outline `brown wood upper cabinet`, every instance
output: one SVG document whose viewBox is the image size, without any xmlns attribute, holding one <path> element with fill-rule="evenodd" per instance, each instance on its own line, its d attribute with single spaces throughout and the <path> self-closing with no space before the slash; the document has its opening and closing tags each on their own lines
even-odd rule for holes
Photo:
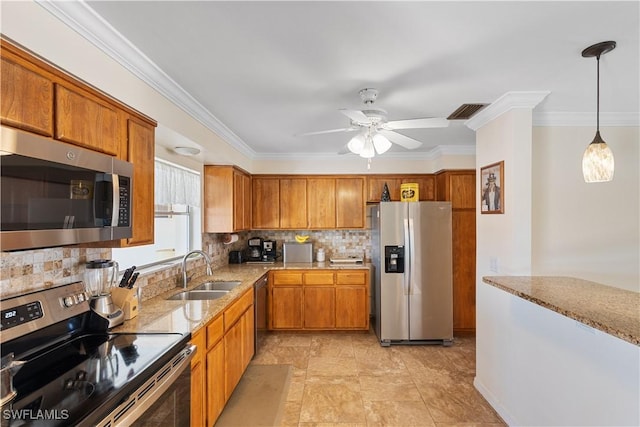
<svg viewBox="0 0 640 427">
<path fill-rule="evenodd" d="M 154 243 L 154 185 L 155 167 L 154 163 L 155 149 L 155 128 L 144 122 L 130 118 L 127 122 L 128 146 L 128 153 L 127 160 L 134 164 L 133 181 L 133 191 L 132 222 L 133 236 L 124 242 L 122 246 L 134 246 Z"/>
<path fill-rule="evenodd" d="M 53 82 L 46 76 L 42 74 L 31 64 L 23 60 L 9 51 L 5 51 L 3 43 L 2 55 L 0 67 L 1 77 L 0 116 L 2 124 L 51 137 L 53 133 Z"/>
<path fill-rule="evenodd" d="M 204 231 L 210 233 L 243 231 L 251 228 L 251 177 L 247 172 L 234 166 L 205 165 L 204 170 Z"/>
<path fill-rule="evenodd" d="M 280 226 L 280 185 L 278 177 L 252 176 L 252 228 L 257 229 L 278 229 Z"/>
<path fill-rule="evenodd" d="M 280 178 L 280 201 L 279 205 L 280 219 L 280 228 L 285 229 L 303 229 L 308 227 L 307 192 L 307 180 L 304 178 Z"/>
<path fill-rule="evenodd" d="M 365 207 L 364 194 L 365 178 L 361 176 L 330 176 L 320 175 L 298 176 L 282 176 L 258 175 L 253 177 L 253 229 L 308 229 L 365 228 Z"/>
<path fill-rule="evenodd" d="M 391 201 L 400 201 L 400 192 L 401 184 L 406 183 L 418 183 L 420 201 L 432 201 L 436 200 L 435 193 L 435 176 L 431 174 L 413 174 L 411 175 L 386 174 L 382 175 L 369 175 L 367 178 L 367 202 L 380 202 L 385 182 L 389 190 Z"/>
<path fill-rule="evenodd" d="M 115 108 L 95 98 L 88 93 L 82 92 L 77 88 L 72 89 L 56 83 L 55 88 L 55 139 L 81 146 L 97 151 L 116 156 L 120 155 L 120 138 L 118 122 L 118 114 Z"/>
</svg>

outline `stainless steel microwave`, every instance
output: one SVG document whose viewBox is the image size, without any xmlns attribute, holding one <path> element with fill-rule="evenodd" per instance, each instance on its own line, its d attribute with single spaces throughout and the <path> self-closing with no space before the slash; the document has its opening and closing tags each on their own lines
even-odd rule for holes
<svg viewBox="0 0 640 427">
<path fill-rule="evenodd" d="M 0 127 L 0 250 L 5 251 L 59 246 L 127 238 L 132 236 L 131 220 L 133 164 L 110 156 L 7 127 Z"/>
</svg>

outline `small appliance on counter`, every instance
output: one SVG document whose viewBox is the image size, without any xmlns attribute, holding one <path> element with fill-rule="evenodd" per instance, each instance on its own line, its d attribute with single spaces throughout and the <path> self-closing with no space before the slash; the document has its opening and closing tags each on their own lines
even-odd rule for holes
<svg viewBox="0 0 640 427">
<path fill-rule="evenodd" d="M 123 323 L 125 319 L 123 311 L 114 304 L 111 294 L 111 290 L 115 285 L 118 275 L 118 263 L 112 260 L 99 259 L 90 261 L 86 264 L 85 275 L 85 289 L 90 298 L 90 306 L 92 311 L 97 317 L 97 322 L 106 329 L 110 329 Z"/>
<path fill-rule="evenodd" d="M 308 243 L 286 242 L 283 245 L 283 258 L 285 263 L 313 263 L 313 243 Z"/>
<path fill-rule="evenodd" d="M 246 253 L 245 262 L 250 263 L 266 263 L 270 264 L 274 263 L 277 257 L 277 253 L 276 250 L 277 244 L 275 240 L 268 240 L 258 237 L 248 239 L 248 247 Z"/>
<path fill-rule="evenodd" d="M 277 259 L 276 246 L 276 240 L 264 240 L 263 243 L 262 257 L 264 262 L 273 262 Z"/>
<path fill-rule="evenodd" d="M 245 262 L 245 257 L 242 251 L 235 250 L 229 252 L 229 264 L 240 264 L 244 262 Z"/>
<path fill-rule="evenodd" d="M 262 261 L 263 243 L 263 239 L 259 237 L 255 237 L 248 240 L 247 257 L 247 261 Z"/>
</svg>

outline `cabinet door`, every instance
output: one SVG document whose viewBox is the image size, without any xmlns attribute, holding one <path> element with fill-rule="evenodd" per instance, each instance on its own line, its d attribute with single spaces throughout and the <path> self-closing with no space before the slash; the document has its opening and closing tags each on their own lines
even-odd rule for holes
<svg viewBox="0 0 640 427">
<path fill-rule="evenodd" d="M 335 320 L 335 290 L 333 286 L 304 286 L 304 328 L 313 329 L 334 329 L 336 325 Z"/>
<path fill-rule="evenodd" d="M 207 387 L 207 409 L 206 407 L 207 418 L 206 425 L 209 426 L 213 425 L 221 413 L 227 400 L 225 392 L 225 344 L 223 339 L 207 352 L 206 361 Z"/>
<path fill-rule="evenodd" d="M 475 216 L 475 210 L 453 210 L 452 215 L 452 258 L 453 266 L 453 329 L 466 331 L 475 330 L 475 320 L 476 316 L 475 303 L 475 276 L 476 264 L 475 253 L 476 249 Z"/>
<path fill-rule="evenodd" d="M 191 342 L 198 347 L 195 355 L 191 362 L 191 427 L 202 427 L 206 425 L 206 347 L 206 335 L 203 328 L 191 336 Z"/>
<path fill-rule="evenodd" d="M 252 223 L 252 183 L 250 175 L 246 174 L 242 174 L 242 180 L 243 184 L 242 188 L 243 194 L 243 219 L 242 230 L 250 230 Z"/>
<path fill-rule="evenodd" d="M 233 170 L 233 231 L 241 231 L 250 229 L 251 225 L 251 213 L 250 206 L 251 200 L 250 191 L 250 179 L 248 175 L 237 170 Z"/>
<path fill-rule="evenodd" d="M 132 237 L 127 239 L 126 246 L 132 246 L 150 244 L 154 243 L 154 164 L 155 146 L 154 127 L 129 119 L 128 124 L 128 159 L 134 166 L 133 180 Z"/>
<path fill-rule="evenodd" d="M 255 339 L 254 308 L 252 304 L 243 315 L 240 320 L 242 329 L 243 346 L 242 347 L 243 372 L 249 364 L 254 355 L 255 345 L 254 347 Z"/>
<path fill-rule="evenodd" d="M 0 66 L 1 93 L 0 100 L 0 116 L 2 124 L 48 136 L 53 136 L 53 82 L 42 75 L 3 57 Z"/>
<path fill-rule="evenodd" d="M 422 176 L 409 176 L 402 179 L 402 183 L 417 183 L 419 190 L 419 201 L 436 201 L 435 192 L 435 176 L 431 175 L 426 176 L 420 175 Z"/>
<path fill-rule="evenodd" d="M 55 138 L 62 141 L 85 147 L 112 155 L 119 155 L 119 147 L 118 113 L 111 107 L 86 94 L 73 91 L 59 84 L 55 84 Z"/>
<path fill-rule="evenodd" d="M 332 178 L 307 178 L 308 223 L 308 227 L 313 229 L 336 228 L 336 180 Z"/>
<path fill-rule="evenodd" d="M 475 173 L 460 175 L 457 174 L 450 177 L 450 190 L 452 206 L 454 208 L 464 208 L 471 209 L 475 208 Z"/>
<path fill-rule="evenodd" d="M 302 287 L 288 287 L 280 286 L 272 288 L 271 309 L 271 325 L 272 329 L 299 329 L 303 327 L 302 316 Z"/>
<path fill-rule="evenodd" d="M 366 287 L 362 286 L 337 286 L 335 295 L 336 301 L 335 305 L 336 321 L 336 328 L 353 329 L 368 329 L 368 321 L 367 296 Z"/>
<path fill-rule="evenodd" d="M 280 226 L 280 193 L 279 178 L 274 178 L 254 177 L 252 181 L 252 228 L 257 229 L 278 229 Z"/>
<path fill-rule="evenodd" d="M 240 379 L 244 371 L 244 363 L 242 355 L 243 342 L 242 327 L 242 323 L 240 319 L 227 331 L 224 337 L 225 353 L 225 374 L 224 379 L 225 401 L 228 400 Z"/>
<path fill-rule="evenodd" d="M 368 192 L 367 201 L 372 202 L 379 202 L 381 199 L 381 195 L 383 191 L 384 185 L 386 183 L 389 190 L 391 201 L 400 201 L 400 188 L 401 180 L 400 178 L 384 177 L 379 177 L 373 176 L 367 178 Z"/>
<path fill-rule="evenodd" d="M 306 229 L 308 226 L 307 211 L 307 194 L 306 179 L 302 178 L 284 178 L 280 180 L 280 228 L 287 229 Z"/>
<path fill-rule="evenodd" d="M 364 178 L 336 178 L 336 228 L 365 228 Z"/>
</svg>

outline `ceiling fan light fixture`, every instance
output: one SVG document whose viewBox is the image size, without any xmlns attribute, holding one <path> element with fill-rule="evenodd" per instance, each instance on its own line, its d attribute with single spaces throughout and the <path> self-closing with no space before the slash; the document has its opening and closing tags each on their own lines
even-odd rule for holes
<svg viewBox="0 0 640 427">
<path fill-rule="evenodd" d="M 600 78 L 599 67 L 600 56 L 616 48 L 616 41 L 604 41 L 585 48 L 582 52 L 582 57 L 596 57 L 597 63 L 597 114 L 596 133 L 594 138 L 587 148 L 584 153 L 582 162 L 583 178 L 586 183 L 601 182 L 607 182 L 613 180 L 615 164 L 612 150 L 607 145 L 600 135 L 599 128 L 599 103 L 600 97 L 599 82 Z"/>
<path fill-rule="evenodd" d="M 363 136 L 362 134 L 358 134 L 351 139 L 347 145 L 347 147 L 352 153 L 356 154 L 360 154 L 363 149 L 365 145 L 365 141 Z"/>
<path fill-rule="evenodd" d="M 359 155 L 364 158 L 373 158 L 375 155 L 375 151 L 373 142 L 371 138 L 366 138 L 364 145 Z"/>
<path fill-rule="evenodd" d="M 384 135 L 377 133 L 373 136 L 373 144 L 375 148 L 375 151 L 380 155 L 384 153 L 390 149 L 392 145 L 392 144 Z"/>
</svg>

